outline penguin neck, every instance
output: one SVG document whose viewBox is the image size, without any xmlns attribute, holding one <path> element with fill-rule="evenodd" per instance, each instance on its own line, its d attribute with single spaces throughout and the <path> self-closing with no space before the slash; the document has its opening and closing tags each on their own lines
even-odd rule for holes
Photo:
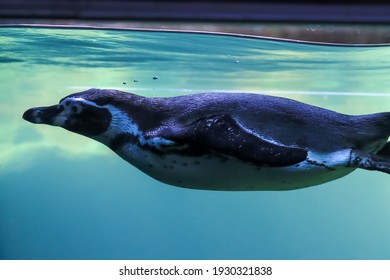
<svg viewBox="0 0 390 280">
<path fill-rule="evenodd" d="M 121 124 L 126 126 L 129 130 L 129 124 L 132 128 L 136 125 L 138 131 L 146 131 L 151 130 L 159 126 L 161 122 L 162 122 L 168 118 L 170 114 L 170 110 L 162 100 L 164 99 L 159 98 L 151 98 L 137 95 L 133 94 L 129 94 L 123 99 L 110 104 L 114 106 L 107 105 L 113 116 L 114 121 Z M 126 124 L 122 122 L 125 120 Z M 121 127 L 120 130 L 124 130 Z"/>
<path fill-rule="evenodd" d="M 106 145 L 114 151 L 118 153 L 124 146 L 132 145 L 134 146 L 147 148 L 157 148 L 163 145 L 169 145 L 173 142 L 159 137 L 148 137 L 147 132 L 153 130 L 160 126 L 163 121 L 167 118 L 166 112 L 157 109 L 154 99 L 133 95 L 128 102 L 119 104 L 109 104 L 102 106 L 107 109 L 108 109 L 111 114 L 111 122 L 107 130 L 102 134 L 92 138 Z"/>
</svg>

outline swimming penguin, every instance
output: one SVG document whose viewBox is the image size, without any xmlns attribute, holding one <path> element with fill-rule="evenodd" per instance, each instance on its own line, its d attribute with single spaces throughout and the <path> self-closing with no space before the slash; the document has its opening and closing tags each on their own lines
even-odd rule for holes
<svg viewBox="0 0 390 280">
<path fill-rule="evenodd" d="M 205 93 L 165 98 L 149 98 L 115 90 L 91 89 L 83 92 L 72 94 L 60 100 L 59 104 L 47 107 L 31 108 L 24 113 L 23 118 L 29 122 L 59 126 L 73 132 L 89 137 L 106 145 L 125 160 L 150 176 L 160 181 L 171 185 L 195 189 L 214 190 L 292 190 L 321 184 L 344 176 L 358 168 L 381 171 L 390 174 L 390 144 L 387 140 L 390 134 L 390 112 L 355 116 L 342 114 L 289 99 L 258 94 L 236 93 Z"/>
</svg>

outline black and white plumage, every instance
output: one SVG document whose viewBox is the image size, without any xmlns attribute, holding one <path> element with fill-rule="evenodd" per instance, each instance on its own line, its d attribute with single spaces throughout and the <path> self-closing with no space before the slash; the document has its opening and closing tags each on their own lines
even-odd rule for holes
<svg viewBox="0 0 390 280">
<path fill-rule="evenodd" d="M 387 141 L 390 134 L 390 112 L 356 116 L 346 115 L 285 98 L 255 94 L 235 93 L 205 93 L 167 98 L 149 98 L 114 90 L 91 89 L 86 91 L 70 95 L 64 98 L 57 105 L 28 109 L 22 117 L 27 121 L 63 127 L 68 130 L 94 139 L 106 145 L 127 161 L 142 171 L 158 180 L 171 185 L 196 189 L 217 190 L 288 190 L 302 188 L 320 184 L 345 176 L 357 168 L 380 171 L 390 173 L 390 145 Z"/>
</svg>

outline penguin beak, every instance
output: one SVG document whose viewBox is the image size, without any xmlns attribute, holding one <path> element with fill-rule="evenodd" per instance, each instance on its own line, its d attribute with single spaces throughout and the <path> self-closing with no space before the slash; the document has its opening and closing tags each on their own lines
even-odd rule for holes
<svg viewBox="0 0 390 280">
<path fill-rule="evenodd" d="M 64 110 L 62 106 L 56 105 L 52 105 L 54 106 L 32 108 L 25 111 L 23 115 L 23 119 L 32 123 L 41 124 L 56 125 L 55 122 L 59 114 Z"/>
</svg>

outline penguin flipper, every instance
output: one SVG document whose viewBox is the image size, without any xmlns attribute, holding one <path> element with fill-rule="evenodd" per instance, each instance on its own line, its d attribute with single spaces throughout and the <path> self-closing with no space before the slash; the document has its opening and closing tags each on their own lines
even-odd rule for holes
<svg viewBox="0 0 390 280">
<path fill-rule="evenodd" d="M 262 138 L 249 130 L 242 127 L 234 118 L 226 114 L 224 115 L 215 115 L 199 119 L 185 126 L 184 132 L 180 135 L 175 134 L 175 136 L 171 135 L 171 139 L 177 143 L 188 143 L 192 148 L 218 154 L 224 156 L 232 157 L 261 166 L 278 167 L 289 166 L 304 161 L 307 157 L 307 152 L 305 149 L 296 147 L 288 147 Z"/>
<path fill-rule="evenodd" d="M 389 174 L 390 174 L 390 158 L 385 157 L 380 155 L 376 155 L 364 152 L 357 150 L 352 150 L 351 152 L 351 156 L 350 160 L 349 167 L 356 168 L 360 168 L 368 170 L 373 170 L 383 172 Z"/>
</svg>

